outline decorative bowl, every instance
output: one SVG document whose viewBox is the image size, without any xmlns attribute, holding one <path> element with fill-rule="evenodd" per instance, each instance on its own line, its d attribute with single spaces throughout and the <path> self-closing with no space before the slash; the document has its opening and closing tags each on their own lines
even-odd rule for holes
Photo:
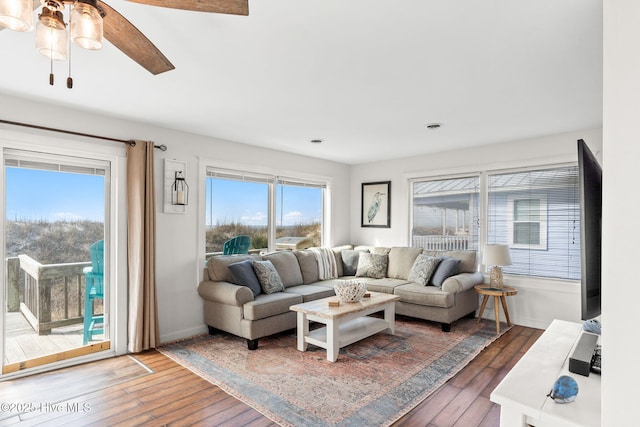
<svg viewBox="0 0 640 427">
<path fill-rule="evenodd" d="M 335 292 L 339 300 L 346 303 L 352 303 L 360 301 L 366 292 L 366 282 L 358 280 L 349 280 L 341 282 L 335 284 L 334 287 Z"/>
</svg>

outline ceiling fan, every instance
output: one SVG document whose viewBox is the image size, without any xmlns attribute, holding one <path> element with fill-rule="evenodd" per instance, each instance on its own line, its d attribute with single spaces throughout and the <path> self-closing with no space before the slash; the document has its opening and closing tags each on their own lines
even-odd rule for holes
<svg viewBox="0 0 640 427">
<path fill-rule="evenodd" d="M 144 34 L 117 11 L 101 0 L 0 0 L 0 30 L 4 27 L 20 31 L 29 31 L 33 26 L 33 11 L 42 5 L 42 12 L 38 17 L 38 26 L 46 28 L 41 32 L 46 39 L 39 41 L 41 28 L 36 29 L 36 47 L 39 52 L 53 59 L 65 59 L 68 46 L 67 36 L 76 44 L 88 49 L 100 49 L 103 36 L 117 48 L 154 75 L 174 69 L 173 65 L 164 55 Z M 129 0 L 141 4 L 201 12 L 243 15 L 248 15 L 248 0 Z M 67 4 L 73 7 L 70 18 L 70 36 L 67 33 L 67 26 L 64 22 L 62 12 Z"/>
</svg>

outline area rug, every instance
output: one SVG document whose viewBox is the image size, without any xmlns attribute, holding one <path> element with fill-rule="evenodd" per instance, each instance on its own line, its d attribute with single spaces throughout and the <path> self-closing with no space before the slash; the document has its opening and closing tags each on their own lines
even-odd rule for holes
<svg viewBox="0 0 640 427">
<path fill-rule="evenodd" d="M 449 333 L 442 332 L 439 324 L 397 316 L 395 334 L 380 333 L 341 349 L 336 363 L 326 361 L 326 350 L 310 345 L 305 353 L 297 350 L 295 330 L 260 339 L 258 350 L 248 351 L 245 340 L 225 333 L 199 336 L 160 347 L 161 352 L 283 426 L 387 426 L 408 412 L 453 376 L 496 338 L 495 322 L 482 320 L 478 325 L 475 319 L 463 319 L 454 323 Z M 509 329 L 503 324 L 500 329 L 503 334 Z"/>
</svg>

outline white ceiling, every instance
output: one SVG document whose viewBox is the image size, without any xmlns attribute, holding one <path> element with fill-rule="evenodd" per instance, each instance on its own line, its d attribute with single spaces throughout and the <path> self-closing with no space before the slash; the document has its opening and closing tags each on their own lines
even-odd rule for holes
<svg viewBox="0 0 640 427">
<path fill-rule="evenodd" d="M 48 85 L 49 61 L 34 50 L 35 33 L 0 32 L 0 92 L 209 136 L 353 164 L 599 127 L 602 123 L 602 0 L 313 0 L 251 0 L 249 17 L 209 14 L 166 9 L 116 0 L 106 2 L 126 17 L 163 51 L 177 69 L 154 77 L 107 42 L 101 51 L 72 50 L 74 89 L 66 89 L 67 63 L 55 63 L 56 86 Z M 440 130 L 427 130 L 426 123 L 443 122 Z M 319 145 L 308 142 L 316 137 L 325 140 Z"/>
</svg>

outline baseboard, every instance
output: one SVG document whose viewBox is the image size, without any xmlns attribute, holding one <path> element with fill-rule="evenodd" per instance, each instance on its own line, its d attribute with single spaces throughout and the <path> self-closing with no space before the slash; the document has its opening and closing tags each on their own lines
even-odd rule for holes
<svg viewBox="0 0 640 427">
<path fill-rule="evenodd" d="M 160 336 L 160 343 L 166 343 L 171 342 L 182 339 L 188 338 L 208 332 L 208 327 L 204 324 L 196 327 L 173 332 L 169 334 L 165 334 Z"/>
</svg>

